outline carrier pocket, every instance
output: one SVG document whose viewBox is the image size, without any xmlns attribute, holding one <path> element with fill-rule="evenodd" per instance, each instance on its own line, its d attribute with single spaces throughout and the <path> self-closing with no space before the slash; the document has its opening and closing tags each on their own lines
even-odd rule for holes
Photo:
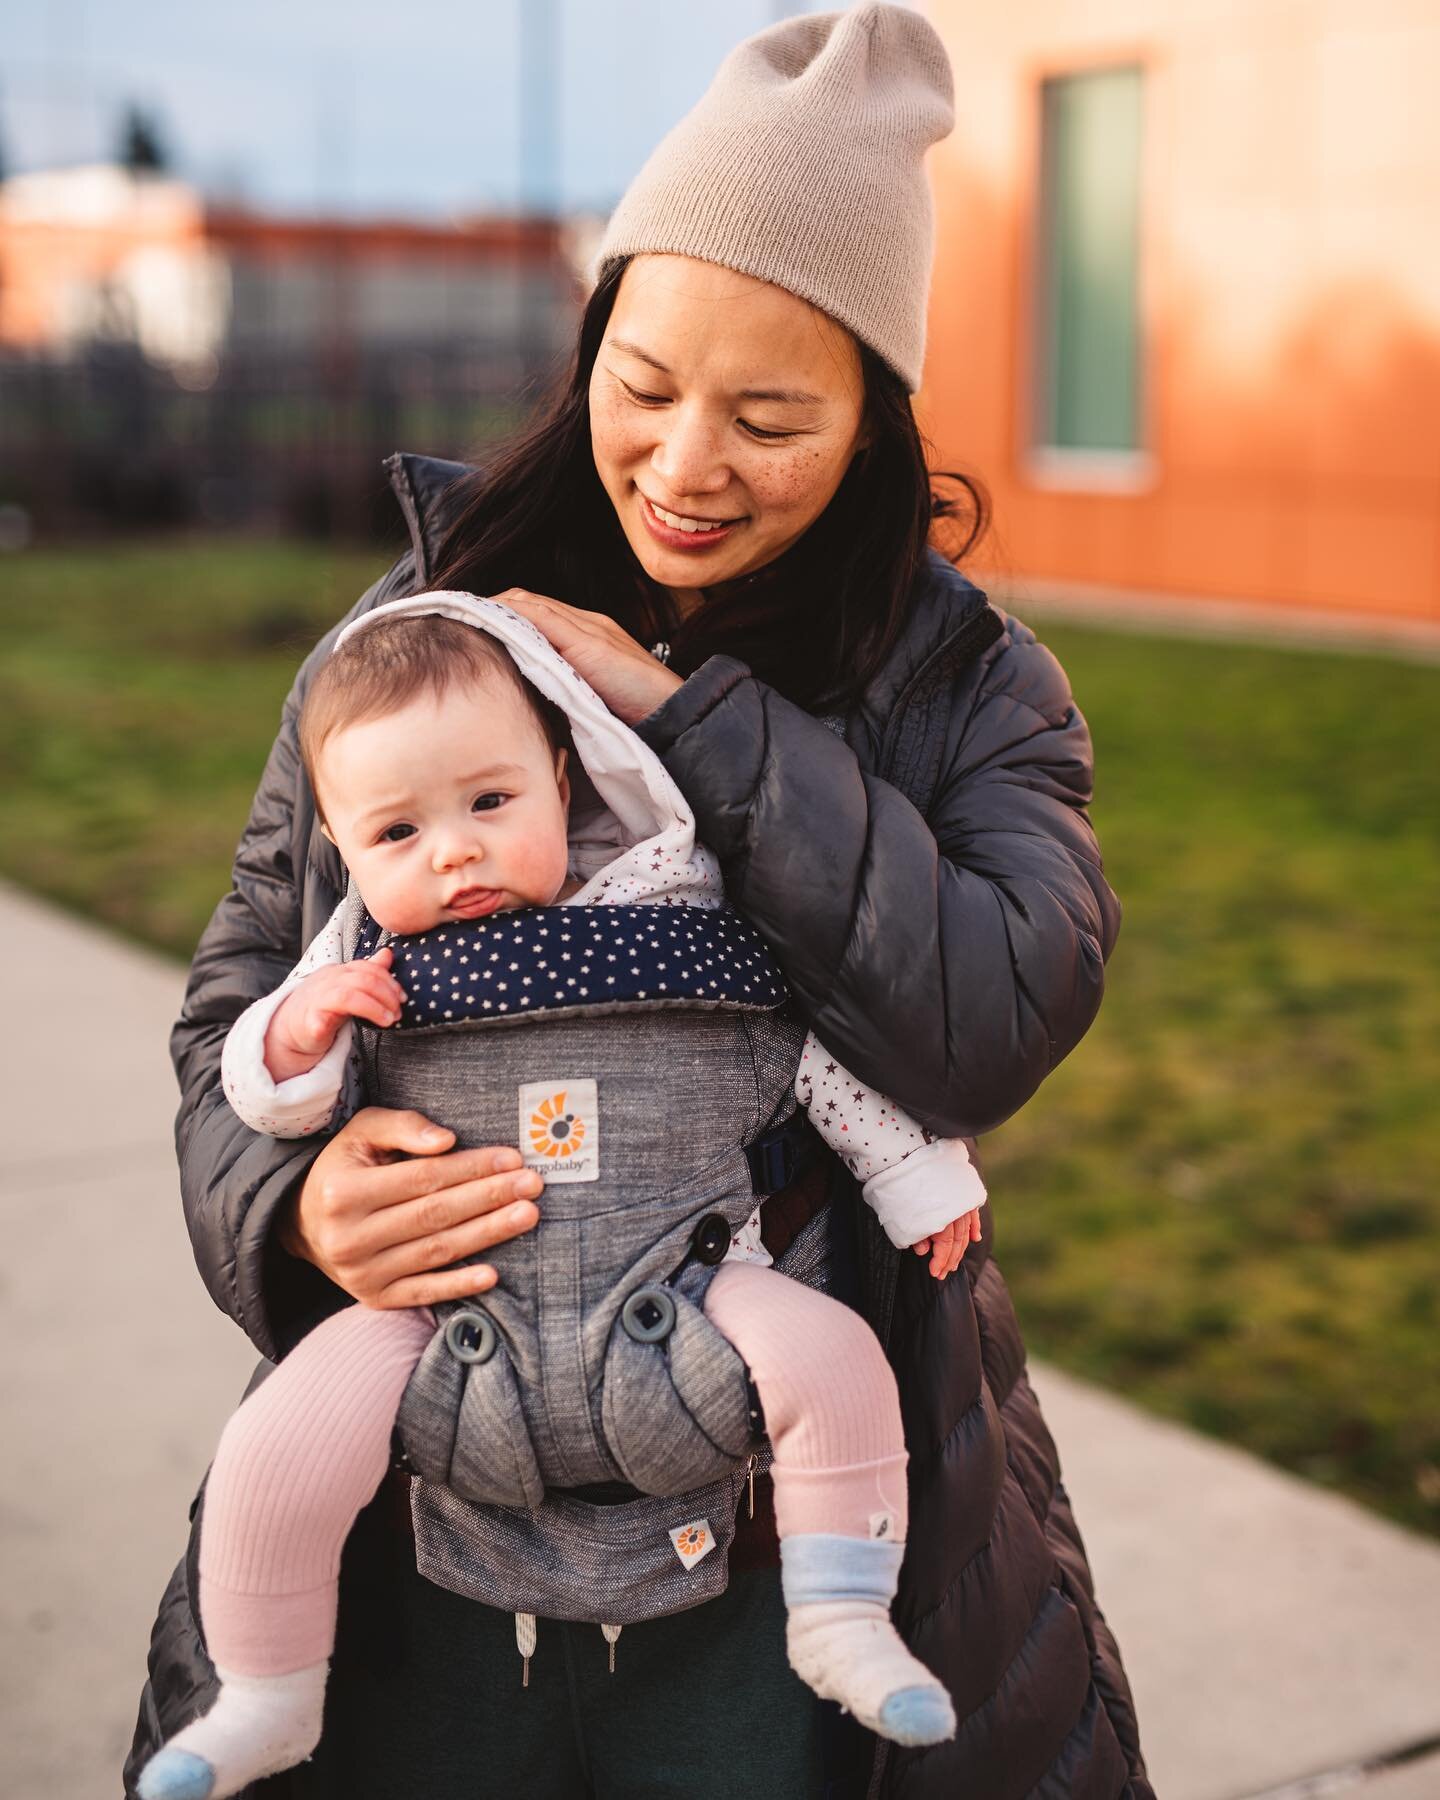
<svg viewBox="0 0 1440 1800">
<path fill-rule="evenodd" d="M 606 1506 L 551 1492 L 537 1511 L 466 1504 L 449 1491 L 421 1480 L 411 1492 L 419 1573 L 435 1584 L 500 1610 L 595 1623 L 627 1625 L 685 1610 L 723 1593 L 728 1581 L 728 1556 L 745 1474 L 738 1468 L 718 1482 L 668 1498 L 647 1498 Z"/>
<path fill-rule="evenodd" d="M 741 1356 L 708 1319 L 683 1284 L 638 1286 L 622 1307 L 612 1330 L 603 1370 L 602 1421 L 608 1447 L 629 1482 L 646 1495 L 675 1495 L 728 1476 L 753 1447 L 746 1368 Z"/>
<path fill-rule="evenodd" d="M 450 1487 L 467 1500 L 479 1503 L 536 1508 L 543 1498 L 543 1486 L 519 1396 L 509 1349 L 492 1316 L 474 1301 L 466 1301 L 446 1309 L 436 1308 L 440 1327 L 421 1358 L 402 1399 L 397 1422 L 410 1466 L 426 1481 Z"/>
</svg>

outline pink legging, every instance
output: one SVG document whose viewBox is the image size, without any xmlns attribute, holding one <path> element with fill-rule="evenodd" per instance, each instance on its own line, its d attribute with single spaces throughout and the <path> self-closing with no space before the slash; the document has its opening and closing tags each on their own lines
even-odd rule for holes
<svg viewBox="0 0 1440 1800">
<path fill-rule="evenodd" d="M 324 1662 L 333 1650 L 341 1550 L 357 1514 L 375 1492 L 389 1464 L 392 1428 L 407 1383 L 437 1325 L 427 1309 L 380 1311 L 352 1305 L 311 1332 L 236 1412 L 225 1427 L 207 1485 L 200 1548 L 200 1608 L 211 1659 L 227 1671 L 248 1675 L 280 1674 Z M 903 1541 L 907 1522 L 905 1454 L 895 1381 L 876 1338 L 856 1313 L 839 1302 L 764 1267 L 728 1261 L 717 1272 L 706 1295 L 706 1314 L 746 1360 L 758 1389 L 772 1446 L 777 1529 L 781 1536 L 813 1531 L 869 1538 L 884 1519 L 884 1535 Z"/>
</svg>

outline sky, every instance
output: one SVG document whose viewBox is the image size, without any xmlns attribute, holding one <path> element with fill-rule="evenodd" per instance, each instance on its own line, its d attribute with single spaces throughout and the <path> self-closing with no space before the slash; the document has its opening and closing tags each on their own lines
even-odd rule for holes
<svg viewBox="0 0 1440 1800">
<path fill-rule="evenodd" d="M 660 136 L 698 100 L 727 50 L 778 17 L 825 8 L 792 0 L 468 0 L 244 0 L 244 5 L 197 6 L 194 0 L 9 0 L 0 45 L 0 156 L 8 172 L 104 159 L 112 153 L 127 102 L 153 109 L 177 171 L 216 193 L 287 213 L 395 214 L 442 218 L 549 203 L 568 211 L 607 212 Z M 530 137 L 540 148 L 522 157 L 522 7 L 531 44 L 543 43 L 545 18 L 555 20 L 551 53 L 530 56 L 530 65 L 552 70 L 554 129 Z M 527 130 L 547 115 L 542 98 Z"/>
</svg>

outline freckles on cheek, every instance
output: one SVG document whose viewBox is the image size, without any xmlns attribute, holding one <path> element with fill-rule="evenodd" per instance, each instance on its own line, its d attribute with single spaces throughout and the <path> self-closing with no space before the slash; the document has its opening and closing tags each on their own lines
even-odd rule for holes
<svg viewBox="0 0 1440 1800">
<path fill-rule="evenodd" d="M 592 445 L 597 460 L 609 463 L 630 461 L 644 453 L 646 437 L 643 425 L 637 423 L 632 412 L 606 400 L 592 401 L 591 414 Z"/>
<path fill-rule="evenodd" d="M 831 478 L 830 460 L 822 450 L 807 446 L 798 448 L 782 458 L 777 457 L 749 483 L 750 489 L 763 504 L 778 510 L 802 508 L 826 488 Z"/>
</svg>

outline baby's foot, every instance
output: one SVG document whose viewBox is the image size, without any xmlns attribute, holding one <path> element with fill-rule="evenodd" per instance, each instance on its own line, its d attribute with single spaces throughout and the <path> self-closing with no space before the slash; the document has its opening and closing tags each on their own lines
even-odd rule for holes
<svg viewBox="0 0 1440 1800">
<path fill-rule="evenodd" d="M 871 1601 L 839 1600 L 793 1604 L 788 1614 L 787 1645 L 790 1664 L 820 1697 L 835 1700 L 875 1734 L 904 1745 L 932 1744 L 953 1738 L 957 1723 L 948 1693 L 924 1665 L 911 1655 L 892 1624 L 887 1606 Z"/>
<path fill-rule="evenodd" d="M 210 1711 L 178 1733 L 145 1765 L 136 1786 L 140 1800 L 221 1800 L 261 1777 L 280 1772 L 310 1757 L 320 1738 L 328 1663 L 277 1676 L 248 1677 L 216 1668 L 222 1688 Z"/>
</svg>

